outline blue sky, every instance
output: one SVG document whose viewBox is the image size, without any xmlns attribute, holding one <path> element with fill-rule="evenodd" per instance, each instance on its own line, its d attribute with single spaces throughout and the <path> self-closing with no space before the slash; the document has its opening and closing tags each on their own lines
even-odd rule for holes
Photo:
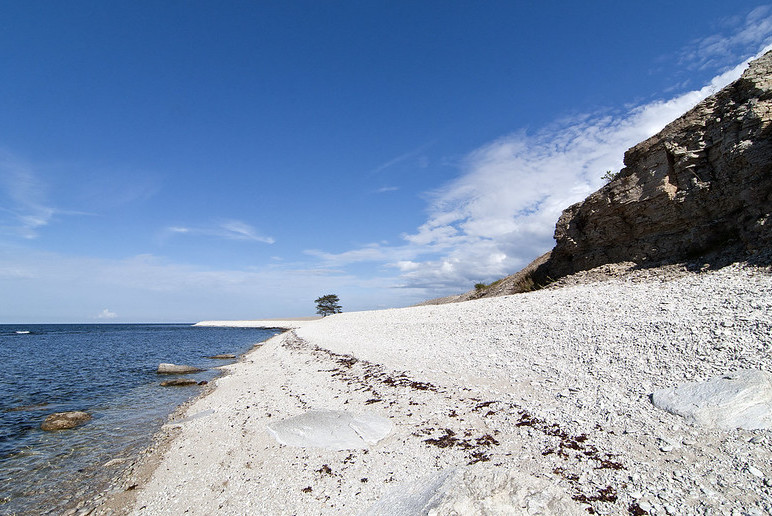
<svg viewBox="0 0 772 516">
<path fill-rule="evenodd" d="M 0 322 L 123 322 L 280 317 L 313 314 L 315 297 L 336 292 L 345 311 L 401 306 L 452 293 L 513 273 L 553 245 L 552 232 L 561 210 L 601 186 L 603 172 L 621 168 L 622 153 L 740 74 L 746 61 L 772 42 L 772 4 L 750 1 L 438 2 L 334 1 L 272 2 L 132 1 L 0 1 Z"/>
</svg>

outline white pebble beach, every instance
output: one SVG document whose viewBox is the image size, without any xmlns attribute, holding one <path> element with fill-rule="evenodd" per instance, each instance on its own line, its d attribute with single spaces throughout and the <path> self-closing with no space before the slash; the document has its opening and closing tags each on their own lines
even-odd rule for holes
<svg viewBox="0 0 772 516">
<path fill-rule="evenodd" d="M 338 314 L 318 320 L 286 322 L 291 329 L 249 352 L 217 379 L 214 388 L 181 410 L 158 436 L 167 443 L 153 451 L 153 468 L 142 477 L 138 466 L 121 487 L 130 490 L 96 508 L 95 514 L 173 515 L 252 514 L 532 514 L 772 514 L 772 432 L 768 429 L 726 429 L 700 425 L 652 405 L 652 392 L 750 369 L 772 372 L 772 276 L 769 269 L 735 264 L 720 270 L 669 277 L 624 278 L 454 304 Z M 367 417 L 388 423 L 377 428 L 387 434 L 347 449 L 282 445 L 269 427 L 293 417 L 319 412 Z M 248 321 L 239 324 L 282 326 Z"/>
</svg>

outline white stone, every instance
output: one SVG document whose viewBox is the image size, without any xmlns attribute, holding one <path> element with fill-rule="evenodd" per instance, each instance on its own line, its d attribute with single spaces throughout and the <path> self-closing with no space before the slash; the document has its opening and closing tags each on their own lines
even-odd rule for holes
<svg viewBox="0 0 772 516">
<path fill-rule="evenodd" d="M 203 371 L 200 369 L 192 366 L 172 364 L 170 363 L 160 363 L 157 372 L 159 374 L 182 374 L 193 373 Z"/>
<path fill-rule="evenodd" d="M 747 471 L 754 476 L 758 477 L 759 478 L 763 478 L 764 476 L 763 472 L 753 466 L 749 465 L 747 467 Z"/>
<path fill-rule="evenodd" d="M 367 516 L 409 516 L 420 514 L 435 516 L 454 514 L 483 514 L 493 516 L 502 515 L 544 515 L 582 515 L 587 513 L 563 491 L 556 486 L 515 469 L 505 470 L 493 470 L 487 467 L 475 467 L 443 470 L 413 482 L 400 484 L 389 490 L 362 515 Z"/>
<path fill-rule="evenodd" d="M 703 382 L 693 382 L 684 384 L 675 388 L 663 389 L 654 392 L 651 397 L 655 406 L 671 413 L 679 415 L 691 422 L 703 426 L 727 429 L 741 428 L 749 430 L 772 428 L 772 374 L 762 370 L 748 369 L 713 378 Z"/>
<path fill-rule="evenodd" d="M 267 426 L 267 430 L 279 443 L 290 446 L 303 447 L 311 447 L 338 450 L 366 448 L 377 443 L 391 432 L 392 425 L 389 420 L 372 414 L 354 414 L 338 411 L 311 411 Z"/>
</svg>

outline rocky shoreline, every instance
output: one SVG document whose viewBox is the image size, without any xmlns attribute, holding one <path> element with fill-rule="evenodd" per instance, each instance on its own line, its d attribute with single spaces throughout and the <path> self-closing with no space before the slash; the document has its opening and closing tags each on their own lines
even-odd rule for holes
<svg viewBox="0 0 772 516">
<path fill-rule="evenodd" d="M 526 514 L 766 514 L 772 510 L 772 435 L 769 429 L 723 429 L 699 425 L 652 405 L 652 392 L 747 370 L 772 371 L 769 337 L 772 333 L 772 275 L 769 268 L 737 264 L 713 271 L 631 281 L 623 277 L 465 303 L 335 315 L 277 336 L 251 352 L 214 383 L 216 387 L 181 410 L 119 488 L 124 490 L 81 509 L 96 514 L 401 514 L 514 511 L 515 505 Z M 270 425 L 316 411 L 387 418 L 391 424 L 390 434 L 375 443 L 343 450 L 280 444 L 268 430 Z"/>
</svg>

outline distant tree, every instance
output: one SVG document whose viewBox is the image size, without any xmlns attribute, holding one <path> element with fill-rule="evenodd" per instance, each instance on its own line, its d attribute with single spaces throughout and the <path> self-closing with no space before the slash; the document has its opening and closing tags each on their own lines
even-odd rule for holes
<svg viewBox="0 0 772 516">
<path fill-rule="evenodd" d="M 317 313 L 325 317 L 329 315 L 342 312 L 342 307 L 338 304 L 340 300 L 337 295 L 330 294 L 319 297 L 315 301 L 317 310 Z"/>
</svg>

